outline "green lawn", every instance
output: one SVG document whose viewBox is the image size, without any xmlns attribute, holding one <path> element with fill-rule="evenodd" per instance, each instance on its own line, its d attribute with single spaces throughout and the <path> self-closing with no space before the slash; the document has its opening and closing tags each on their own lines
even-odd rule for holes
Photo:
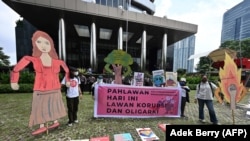
<svg viewBox="0 0 250 141">
<path fill-rule="evenodd" d="M 36 136 L 32 136 L 31 133 L 32 129 L 28 127 L 29 115 L 31 108 L 32 93 L 27 94 L 0 94 L 0 101 L 1 105 L 0 112 L 1 117 L 0 120 L 0 141 L 14 141 L 18 140 L 23 141 L 31 141 L 35 140 L 42 141 L 67 141 L 71 139 L 83 139 L 87 138 L 100 136 L 109 135 L 112 141 L 113 141 L 113 135 L 115 134 L 128 132 L 132 134 L 133 139 L 136 141 L 140 139 L 136 132 L 135 128 L 146 127 L 152 128 L 154 132 L 158 135 L 161 141 L 165 141 L 165 133 L 158 128 L 157 125 L 159 123 L 184 124 L 198 124 L 192 120 L 187 120 L 179 118 L 148 118 L 144 119 L 130 118 L 93 118 L 93 101 L 91 96 L 87 92 L 81 101 L 80 101 L 78 117 L 79 123 L 69 127 L 66 124 L 69 118 L 65 117 L 59 120 L 61 126 L 57 129 L 51 131 L 47 134 L 44 134 Z M 192 101 L 193 101 L 194 90 L 192 91 L 190 96 Z M 38 128 L 36 125 L 33 129 Z M 194 115 L 195 118 L 198 115 Z"/>
</svg>

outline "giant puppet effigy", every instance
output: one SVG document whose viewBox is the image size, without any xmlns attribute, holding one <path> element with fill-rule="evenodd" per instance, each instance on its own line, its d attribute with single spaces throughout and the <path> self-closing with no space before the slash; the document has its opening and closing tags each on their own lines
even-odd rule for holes
<svg viewBox="0 0 250 141">
<path fill-rule="evenodd" d="M 245 96 L 247 91 L 242 82 L 241 81 L 241 75 L 242 69 L 238 69 L 237 66 L 232 58 L 226 53 L 225 54 L 224 67 L 222 68 L 220 68 L 219 73 L 220 82 L 218 83 L 219 85 L 219 89 L 216 90 L 215 95 L 216 97 L 219 101 L 221 103 L 223 102 L 219 95 L 219 91 L 220 92 L 224 95 L 224 100 L 225 98 L 226 102 L 230 103 L 230 104 L 232 112 L 233 125 L 234 123 L 234 111 L 236 108 L 236 103 L 240 102 L 244 96 Z"/>
<path fill-rule="evenodd" d="M 110 52 L 106 58 L 104 58 L 104 62 L 106 62 L 105 69 L 108 72 L 115 75 L 115 79 L 114 84 L 122 84 L 122 79 L 123 75 L 124 77 L 128 76 L 131 72 L 130 64 L 131 66 L 133 63 L 133 59 L 130 54 L 122 50 L 113 50 L 111 53 Z M 125 71 L 123 72 L 122 73 L 122 68 Z M 112 69 L 109 67 L 112 66 Z"/>
<path fill-rule="evenodd" d="M 39 124 L 39 128 L 33 131 L 32 130 L 32 135 L 37 135 L 46 132 L 48 133 L 48 130 L 56 128 L 60 125 L 58 119 L 63 117 L 67 115 L 62 98 L 61 89 L 61 84 L 59 79 L 60 67 L 64 69 L 65 73 L 65 77 L 67 82 L 66 86 L 70 86 L 69 77 L 69 70 L 67 66 L 63 61 L 59 59 L 54 47 L 53 39 L 46 33 L 42 31 L 36 31 L 32 37 L 32 41 L 33 51 L 32 56 L 25 56 L 16 64 L 11 72 L 11 76 L 10 80 L 11 84 L 11 88 L 14 90 L 18 90 L 19 88 L 18 82 L 19 80 L 20 71 L 24 69 L 28 65 L 33 62 L 33 67 L 35 71 L 35 78 L 34 82 L 33 91 L 32 107 L 29 122 L 29 128 Z"/>
</svg>

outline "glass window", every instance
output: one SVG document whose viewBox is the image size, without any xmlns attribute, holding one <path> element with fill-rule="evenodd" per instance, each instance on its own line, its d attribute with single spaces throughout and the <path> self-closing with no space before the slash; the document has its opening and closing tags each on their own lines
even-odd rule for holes
<svg viewBox="0 0 250 141">
<path fill-rule="evenodd" d="M 96 4 L 100 4 L 100 1 L 102 0 L 96 0 Z"/>
<path fill-rule="evenodd" d="M 124 4 L 123 5 L 123 0 L 118 0 L 119 2 L 119 4 L 117 4 L 123 6 Z"/>
<path fill-rule="evenodd" d="M 129 4 L 129 1 L 124 0 L 124 6 L 123 4 L 124 9 L 128 10 L 128 8 L 127 8 Z"/>
<path fill-rule="evenodd" d="M 118 7 L 118 0 L 113 0 L 113 7 Z"/>
<path fill-rule="evenodd" d="M 106 0 L 101 0 L 101 5 L 106 5 Z"/>
<path fill-rule="evenodd" d="M 108 6 L 112 7 L 113 6 L 112 3 L 113 0 L 107 0 L 107 6 Z"/>
<path fill-rule="evenodd" d="M 241 18 L 237 18 L 236 20 L 235 29 L 235 35 L 234 33 L 235 37 L 234 36 L 235 40 L 240 40 L 240 30 L 241 22 Z"/>
</svg>

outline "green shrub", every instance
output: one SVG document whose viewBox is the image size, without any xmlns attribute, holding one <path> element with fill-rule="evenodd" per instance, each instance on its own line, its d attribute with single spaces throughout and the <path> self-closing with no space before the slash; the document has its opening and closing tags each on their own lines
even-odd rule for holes
<svg viewBox="0 0 250 141">
<path fill-rule="evenodd" d="M 198 84 L 187 84 L 191 90 L 196 90 L 196 85 Z"/>
<path fill-rule="evenodd" d="M 192 77 L 188 77 L 186 78 L 188 83 L 191 84 L 198 84 L 200 81 L 200 77 L 195 76 L 197 77 L 194 76 Z"/>
<path fill-rule="evenodd" d="M 20 74 L 19 83 L 32 83 L 33 85 L 34 81 L 34 73 L 33 72 L 25 71 L 21 71 Z"/>
<path fill-rule="evenodd" d="M 12 91 L 10 84 L 1 84 L 0 87 L 0 93 L 12 93 L 13 89 Z"/>
<path fill-rule="evenodd" d="M 187 84 L 190 88 L 191 90 L 195 90 L 196 89 L 196 85 L 200 83 L 201 79 L 201 76 L 199 75 L 195 75 L 191 76 L 193 75 L 188 75 L 187 77 L 186 75 Z M 207 79 L 210 81 L 214 83 L 215 84 L 219 83 L 218 82 L 218 76 L 211 76 Z"/>
<path fill-rule="evenodd" d="M 11 84 L 1 84 L 0 87 L 0 94 L 3 93 L 32 93 L 33 91 L 33 84 L 21 83 L 19 85 L 19 90 L 12 90 L 11 86 L 9 85 Z M 61 91 L 64 92 L 65 92 L 66 88 L 65 86 L 62 86 Z"/>
<path fill-rule="evenodd" d="M 26 93 L 33 92 L 33 84 L 19 84 L 20 87 L 18 91 L 20 93 Z"/>
<path fill-rule="evenodd" d="M 3 84 L 9 84 L 10 82 L 10 74 L 5 72 L 1 72 L 0 75 L 0 83 Z"/>
<path fill-rule="evenodd" d="M 19 90 L 12 90 L 10 84 L 1 84 L 0 87 L 0 93 L 28 93 L 33 92 L 33 84 L 19 84 Z"/>
<path fill-rule="evenodd" d="M 33 84 L 35 79 L 35 74 L 34 72 L 30 72 L 25 70 L 23 71 L 21 71 L 19 76 L 19 80 L 18 83 L 29 84 L 29 83 Z M 0 84 L 9 84 L 10 82 L 10 73 L 7 73 L 3 72 L 1 73 L 0 74 Z M 64 73 L 60 73 L 59 75 L 59 79 L 62 80 L 64 76 Z"/>
<path fill-rule="evenodd" d="M 34 74 L 33 72 L 25 71 L 21 71 L 20 74 L 19 79 L 19 83 L 32 83 L 33 85 L 34 81 Z M 10 73 L 7 73 L 4 72 L 0 73 L 0 83 L 3 84 L 9 84 L 10 82 Z"/>
</svg>

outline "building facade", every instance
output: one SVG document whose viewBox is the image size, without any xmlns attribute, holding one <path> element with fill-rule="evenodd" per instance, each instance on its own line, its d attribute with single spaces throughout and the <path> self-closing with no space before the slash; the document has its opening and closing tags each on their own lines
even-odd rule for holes
<svg viewBox="0 0 250 141">
<path fill-rule="evenodd" d="M 16 22 L 15 34 L 16 32 L 16 50 L 17 60 L 19 60 L 25 55 L 31 55 L 32 53 L 32 44 L 31 39 L 33 34 L 37 29 L 33 26 L 26 20 L 25 19 L 21 20 L 21 19 Z"/>
<path fill-rule="evenodd" d="M 225 41 L 236 40 L 242 40 L 250 37 L 250 0 L 245 0 L 243 1 L 232 8 L 226 11 L 223 16 L 222 28 L 221 37 L 221 43 L 224 43 Z"/>
<path fill-rule="evenodd" d="M 172 45 L 174 50 L 174 56 L 179 56 L 177 57 L 173 57 L 173 71 L 176 72 L 177 72 L 178 69 L 186 69 L 186 72 L 193 72 L 194 68 L 194 59 L 192 59 L 188 60 L 190 56 L 194 54 L 195 50 L 195 35 L 188 37 Z"/>
<path fill-rule="evenodd" d="M 19 14 L 26 20 L 33 25 L 35 29 L 42 30 L 51 35 L 54 40 L 56 48 L 61 59 L 62 59 L 69 65 L 77 67 L 86 68 L 90 67 L 96 72 L 102 72 L 105 65 L 104 59 L 113 49 L 121 49 L 130 54 L 133 58 L 135 63 L 139 65 L 141 71 L 146 70 L 150 72 L 156 69 L 173 70 L 173 65 L 167 65 L 169 64 L 173 64 L 173 58 L 169 59 L 167 55 L 171 51 L 168 51 L 168 46 L 197 33 L 197 25 L 179 21 L 153 16 L 155 11 L 154 0 L 70 0 L 45 0 L 41 1 L 33 0 L 1 0 L 5 3 Z M 20 45 L 17 41 L 17 49 Z"/>
</svg>

